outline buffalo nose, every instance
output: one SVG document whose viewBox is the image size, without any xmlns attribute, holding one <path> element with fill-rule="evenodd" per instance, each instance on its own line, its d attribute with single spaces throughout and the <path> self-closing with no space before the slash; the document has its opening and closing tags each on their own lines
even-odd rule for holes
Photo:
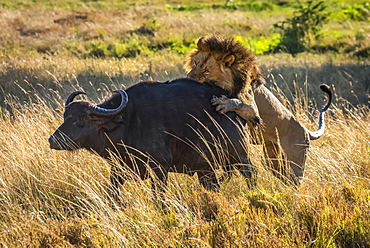
<svg viewBox="0 0 370 248">
<path fill-rule="evenodd" d="M 53 149 L 60 150 L 60 146 L 59 146 L 57 141 L 55 137 L 54 136 L 53 134 L 52 136 L 50 136 L 48 140 L 50 145 L 50 148 Z"/>
</svg>

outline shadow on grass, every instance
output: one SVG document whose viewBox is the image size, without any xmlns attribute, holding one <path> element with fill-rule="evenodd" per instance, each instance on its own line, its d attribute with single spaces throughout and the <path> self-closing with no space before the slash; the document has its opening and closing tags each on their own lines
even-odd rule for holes
<svg viewBox="0 0 370 248">
<path fill-rule="evenodd" d="M 268 88 L 269 86 L 273 85 L 272 91 L 275 93 L 281 92 L 288 101 L 292 103 L 298 99 L 303 103 L 308 100 L 313 100 L 320 106 L 324 104 L 323 99 L 323 95 L 318 86 L 323 83 L 332 86 L 335 98 L 333 103 L 339 103 L 345 101 L 354 106 L 362 104 L 370 106 L 370 65 L 366 65 L 348 64 L 337 66 L 330 64 L 324 64 L 323 66 L 314 68 L 306 67 L 281 67 L 270 70 L 267 79 Z M 269 70 L 262 67 L 263 71 L 267 71 Z"/>
<path fill-rule="evenodd" d="M 141 81 L 152 80 L 165 81 L 176 78 L 185 77 L 185 73 L 180 74 L 178 68 L 172 69 L 167 67 L 164 73 L 155 73 L 147 72 L 134 74 L 129 76 L 122 74 L 112 77 L 102 73 L 94 73 L 90 67 L 89 71 L 83 71 L 76 75 L 68 75 L 62 78 L 57 78 L 46 71 L 38 69 L 36 70 L 17 68 L 15 69 L 9 69 L 0 74 L 0 107 L 6 110 L 10 110 L 9 105 L 9 99 L 19 102 L 23 104 L 36 103 L 41 99 L 49 105 L 54 108 L 64 103 L 65 98 L 71 92 L 75 90 L 84 90 L 89 95 L 90 99 L 97 102 L 108 96 L 110 91 L 115 89 L 128 87 Z M 266 74 L 267 87 L 289 107 L 294 111 L 294 107 L 301 106 L 308 109 L 312 107 L 313 109 L 324 104 L 325 98 L 319 88 L 320 84 L 325 83 L 333 87 L 335 97 L 333 103 L 340 105 L 344 104 L 348 107 L 360 105 L 365 105 L 370 106 L 370 65 L 347 64 L 338 66 L 330 64 L 325 64 L 320 67 L 290 67 L 282 66 L 274 68 L 261 68 Z"/>
</svg>

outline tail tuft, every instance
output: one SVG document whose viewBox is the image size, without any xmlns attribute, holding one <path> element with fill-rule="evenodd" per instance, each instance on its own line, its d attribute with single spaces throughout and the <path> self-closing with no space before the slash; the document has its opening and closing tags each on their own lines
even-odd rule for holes
<svg viewBox="0 0 370 248">
<path fill-rule="evenodd" d="M 320 87 L 320 89 L 324 92 L 328 94 L 328 100 L 326 105 L 320 112 L 318 128 L 318 130 L 314 132 L 310 131 L 308 131 L 308 132 L 310 136 L 310 140 L 315 140 L 321 137 L 324 133 L 325 125 L 324 120 L 324 116 L 325 112 L 329 107 L 331 105 L 332 99 L 332 92 L 329 86 L 325 84 L 321 84 Z"/>
<path fill-rule="evenodd" d="M 329 86 L 326 84 L 321 84 L 320 87 L 321 90 L 326 93 L 330 95 L 331 95 L 331 91 Z"/>
<path fill-rule="evenodd" d="M 323 92 L 327 93 L 329 98 L 327 103 L 325 107 L 321 110 L 321 112 L 325 112 L 329 107 L 332 101 L 332 92 L 330 87 L 326 84 L 322 84 L 321 83 L 320 88 Z"/>
</svg>

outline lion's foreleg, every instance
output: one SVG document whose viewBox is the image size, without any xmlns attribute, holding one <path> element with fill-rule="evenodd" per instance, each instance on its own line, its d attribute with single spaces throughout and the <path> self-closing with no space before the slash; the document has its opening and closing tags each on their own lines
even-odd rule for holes
<svg viewBox="0 0 370 248">
<path fill-rule="evenodd" d="M 229 98 L 223 95 L 220 97 L 214 96 L 211 101 L 212 104 L 216 106 L 216 111 L 217 111 L 223 114 L 231 111 L 235 111 L 239 116 L 247 121 L 251 122 L 254 126 L 261 124 L 261 119 L 259 115 L 257 106 L 254 102 L 251 104 L 247 104 L 236 98 Z"/>
</svg>

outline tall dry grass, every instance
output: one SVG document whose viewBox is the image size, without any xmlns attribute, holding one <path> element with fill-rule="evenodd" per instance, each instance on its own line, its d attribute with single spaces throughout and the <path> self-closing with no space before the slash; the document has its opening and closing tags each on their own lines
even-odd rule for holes
<svg viewBox="0 0 370 248">
<path fill-rule="evenodd" d="M 322 93 L 317 89 L 320 82 L 334 86 L 335 100 L 327 115 L 327 131 L 321 139 L 312 141 L 302 185 L 296 188 L 282 184 L 265 165 L 261 146 L 251 146 L 250 157 L 258 169 L 257 186 L 250 190 L 243 177 L 237 173 L 228 181 L 221 182 L 221 193 L 203 190 L 196 177 L 171 173 L 165 196 L 167 208 L 165 212 L 153 198 L 149 181 L 128 181 L 122 188 L 122 198 L 126 207 L 112 200 L 108 190 L 110 165 L 103 159 L 87 151 L 68 152 L 50 150 L 47 139 L 62 122 L 63 100 L 73 90 L 85 90 L 91 100 L 99 101 L 106 97 L 112 89 L 123 88 L 142 80 L 151 79 L 163 81 L 185 76 L 182 67 L 184 56 L 164 50 L 149 57 L 141 56 L 130 59 L 83 59 L 65 53 L 63 46 L 69 42 L 76 44 L 89 40 L 114 40 L 141 27 L 146 20 L 156 19 L 159 26 L 156 39 L 165 41 L 170 38 L 189 40 L 213 32 L 217 32 L 232 36 L 240 35 L 245 36 L 268 35 L 272 24 L 283 19 L 287 13 L 267 12 L 204 10 L 193 12 L 170 12 L 164 8 L 165 1 L 155 1 L 145 4 L 139 3 L 123 9 L 80 7 L 77 11 L 58 8 L 49 9 L 36 5 L 31 9 L 0 9 L 0 246 L 7 247 L 370 247 L 370 123 L 369 108 L 357 103 L 368 105 L 369 93 L 370 68 L 367 60 L 359 60 L 341 54 L 301 54 L 294 58 L 287 55 L 259 56 L 258 61 L 266 75 L 269 89 L 310 129 L 316 129 L 318 109 L 323 103 Z M 359 47 L 369 46 L 368 23 L 347 21 L 328 24 L 325 31 L 338 30 L 332 38 Z M 341 29 L 346 29 L 347 36 L 341 35 Z"/>
<path fill-rule="evenodd" d="M 172 173 L 165 196 L 167 208 L 164 212 L 153 199 L 149 181 L 128 181 L 122 188 L 122 198 L 127 204 L 123 206 L 113 200 L 108 192 L 110 167 L 107 161 L 87 151 L 68 152 L 50 150 L 47 139 L 62 121 L 61 113 L 56 112 L 44 98 L 32 96 L 35 100 L 30 105 L 20 105 L 17 101 L 11 102 L 12 115 L 4 114 L 1 119 L 0 180 L 0 242 L 5 247 L 71 247 L 76 246 L 99 247 L 302 247 L 310 246 L 363 247 L 370 245 L 370 180 L 370 124 L 368 108 L 359 108 L 346 112 L 334 105 L 327 116 L 327 133 L 320 139 L 313 142 L 308 157 L 304 180 L 300 187 L 294 188 L 283 184 L 264 166 L 261 146 L 251 147 L 251 159 L 258 169 L 257 187 L 250 189 L 242 176 L 237 173 L 228 181 L 221 183 L 221 193 L 215 193 L 202 189 L 196 177 Z M 308 126 L 314 126 L 308 115 L 302 112 L 300 119 Z M 62 112 L 59 97 L 55 100 Z"/>
</svg>

